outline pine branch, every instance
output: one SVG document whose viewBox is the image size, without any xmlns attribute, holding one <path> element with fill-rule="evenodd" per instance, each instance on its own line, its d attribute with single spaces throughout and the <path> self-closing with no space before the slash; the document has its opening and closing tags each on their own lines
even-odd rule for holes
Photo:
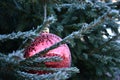
<svg viewBox="0 0 120 80">
<path fill-rule="evenodd" d="M 113 8 L 118 8 L 119 10 L 120 6 L 120 1 L 116 1 L 118 2 L 111 3 L 107 3 L 107 5 Z"/>
<path fill-rule="evenodd" d="M 75 67 L 67 68 L 55 68 L 41 67 L 29 67 L 21 66 L 21 68 L 26 70 L 27 71 L 31 70 L 38 71 L 51 71 L 51 74 L 53 72 L 54 73 L 59 71 L 66 72 L 71 74 L 72 73 L 79 73 L 79 69 Z"/>
<path fill-rule="evenodd" d="M 79 71 L 76 67 L 68 68 L 33 68 L 27 67 L 26 66 L 27 70 L 31 69 L 29 70 L 33 69 L 37 70 L 35 69 L 40 70 L 46 70 L 51 71 L 55 71 L 57 72 L 46 74 L 40 75 L 36 74 L 32 74 L 18 71 L 19 75 L 20 75 L 25 78 L 27 79 L 25 80 L 29 79 L 27 80 L 32 80 L 30 79 L 35 80 L 64 80 L 70 77 L 71 75 L 71 74 L 80 72 Z"/>
<path fill-rule="evenodd" d="M 0 61 L 4 61 L 6 63 L 4 64 L 12 63 L 14 65 L 18 65 L 21 60 L 24 60 L 23 55 L 23 49 L 21 50 L 14 51 L 11 53 L 8 54 L 10 55 L 5 55 L 2 53 L 0 53 Z"/>
<path fill-rule="evenodd" d="M 40 75 L 36 74 L 32 74 L 18 71 L 18 74 L 26 80 L 64 80 L 68 78 L 69 78 L 69 76 L 66 72 L 62 72 L 60 71 L 56 73 L 53 73 L 52 75 L 52 73 Z"/>
<path fill-rule="evenodd" d="M 118 15 L 118 12 L 116 11 L 109 10 L 104 14 L 102 14 L 104 15 L 98 18 L 98 19 L 90 23 L 89 25 L 85 26 L 85 30 L 84 27 L 81 31 L 81 29 L 77 31 L 74 32 L 66 37 L 61 41 L 48 48 L 45 49 L 31 57 L 24 60 L 21 62 L 25 62 L 30 60 L 31 61 L 43 54 L 47 53 L 48 51 L 53 49 L 56 48 L 62 44 L 64 44 L 71 41 L 73 38 L 80 38 L 84 35 L 82 34 L 90 33 L 91 32 L 93 28 L 102 23 L 107 19 L 111 19 L 115 14 Z"/>
<path fill-rule="evenodd" d="M 95 58 L 104 63 L 107 64 L 108 61 L 111 61 L 120 63 L 120 59 L 114 57 L 102 55 L 96 54 L 92 54 L 91 56 L 95 57 Z"/>
<path fill-rule="evenodd" d="M 22 38 L 23 39 L 28 38 L 32 36 L 37 36 L 37 35 L 34 31 L 30 30 L 31 31 L 22 32 L 20 31 L 16 33 L 13 32 L 13 33 L 7 35 L 7 34 L 0 35 L 0 40 L 3 41 L 11 39 L 14 40 L 12 39 Z"/>
<path fill-rule="evenodd" d="M 44 62 L 55 62 L 63 60 L 61 59 L 63 58 L 56 56 L 52 56 L 54 57 L 42 57 L 36 58 L 32 61 L 28 61 L 20 64 L 20 66 L 26 66 L 30 65 L 30 66 L 38 64 L 36 65 L 40 64 L 40 68 L 41 66 L 45 65 Z M 42 65 L 42 64 L 43 64 L 43 65 Z"/>
<path fill-rule="evenodd" d="M 1 53 L 0 54 L 0 61 L 3 62 L 1 61 L 7 62 L 6 57 L 7 59 L 7 56 Z"/>
<path fill-rule="evenodd" d="M 8 9 L 11 9 L 16 11 L 17 13 L 19 11 L 28 15 L 29 13 L 23 9 L 23 8 L 19 6 L 15 0 L 13 0 L 13 2 L 16 6 L 17 7 L 10 6 L 12 5 L 7 2 L 1 1 L 0 0 L 0 5 Z"/>
<path fill-rule="evenodd" d="M 99 51 L 110 43 L 110 42 L 115 40 L 119 38 L 120 34 L 120 32 L 118 35 L 114 36 L 106 42 L 99 47 L 92 50 L 90 53 L 91 54 L 95 52 L 99 52 Z"/>
<path fill-rule="evenodd" d="M 32 36 L 37 36 L 38 34 L 37 33 L 41 32 L 44 28 L 45 27 L 51 26 L 49 25 L 53 23 L 57 20 L 52 16 L 48 18 L 42 25 L 38 26 L 36 30 L 32 30 L 24 32 L 20 32 L 20 31 L 16 33 L 12 32 L 14 33 L 8 34 L 0 35 L 0 40 L 2 41 L 10 39 L 13 39 L 22 38 L 22 39 L 31 37 Z M 110 17 L 110 16 L 109 15 L 109 17 Z M 94 20 L 94 22 L 95 22 L 95 21 Z M 98 24 L 99 24 L 99 23 L 98 22 Z"/>
<path fill-rule="evenodd" d="M 2 53 L 0 53 L 0 57 L 4 57 L 7 56 Z"/>
<path fill-rule="evenodd" d="M 22 10 L 22 7 L 18 4 L 16 0 L 13 0 L 14 3 L 19 10 Z"/>
<path fill-rule="evenodd" d="M 2 56 L 0 56 L 0 73 L 4 73 L 5 75 L 6 71 L 8 73 L 12 73 L 13 71 L 13 74 L 16 69 L 17 71 L 19 67 L 18 66 L 19 63 L 18 62 L 17 57 L 16 60 L 13 61 L 11 58 L 6 55 L 2 55 Z M 1 55 L 2 53 L 0 54 Z"/>
<path fill-rule="evenodd" d="M 77 2 L 73 1 L 72 3 L 67 3 L 56 5 L 56 7 L 55 8 L 59 10 L 57 11 L 62 11 L 59 9 L 64 8 L 72 8 L 70 7 L 74 8 L 73 7 L 77 9 L 83 9 L 83 11 L 86 7 L 87 6 L 89 5 L 87 4 L 91 5 L 89 4 L 93 5 L 94 4 L 90 1 L 86 2 L 87 1 L 83 1 Z"/>
<path fill-rule="evenodd" d="M 49 17 L 41 26 L 38 26 L 36 30 L 32 30 L 24 32 L 18 31 L 20 32 L 15 33 L 13 32 L 10 34 L 6 34 L 0 35 L 0 41 L 3 41 L 11 39 L 11 40 L 19 38 L 26 39 L 24 38 L 29 38 L 33 36 L 38 36 L 38 33 L 42 31 L 44 28 L 44 27 L 49 26 L 51 26 L 49 25 L 53 23 L 57 20 L 53 17 L 55 16 L 53 16 Z"/>
</svg>

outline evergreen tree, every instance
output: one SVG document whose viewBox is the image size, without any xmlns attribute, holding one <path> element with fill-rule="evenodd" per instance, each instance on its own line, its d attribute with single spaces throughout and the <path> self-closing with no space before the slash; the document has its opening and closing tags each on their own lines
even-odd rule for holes
<svg viewBox="0 0 120 80">
<path fill-rule="evenodd" d="M 118 22 L 120 21 L 120 1 L 114 0 L 0 0 L 0 79 L 3 80 L 67 80 L 65 79 L 72 80 L 119 80 L 120 60 L 119 52 L 120 50 L 120 45 L 119 38 L 120 34 L 118 30 L 119 30 L 119 26 Z M 23 58 L 25 47 L 28 46 L 34 38 L 38 36 L 40 32 L 41 32 L 47 27 L 49 27 L 51 33 L 55 34 L 61 37 L 62 41 L 57 42 L 56 44 L 46 49 L 31 57 L 27 58 Z M 71 53 L 72 60 L 71 67 L 67 68 L 51 68 L 45 67 L 44 62 L 53 61 L 59 61 L 62 59 L 58 56 L 47 58 L 42 58 L 38 57 L 42 54 L 46 54 L 49 51 L 65 43 L 69 46 Z M 27 72 L 32 69 L 33 70 L 43 70 L 52 71 L 51 73 L 39 75 L 40 74 L 34 74 Z M 42 66 L 35 67 L 36 64 L 41 64 Z M 108 33 L 110 29 L 113 34 Z"/>
</svg>

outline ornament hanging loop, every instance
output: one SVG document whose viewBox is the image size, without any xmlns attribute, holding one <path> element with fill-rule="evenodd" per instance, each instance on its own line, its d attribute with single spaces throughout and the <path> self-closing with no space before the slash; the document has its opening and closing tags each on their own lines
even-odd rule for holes
<svg viewBox="0 0 120 80">
<path fill-rule="evenodd" d="M 44 20 L 43 22 L 44 24 L 47 20 L 47 0 L 44 0 L 44 7 L 43 5 L 44 13 Z M 45 25 L 42 31 L 42 32 L 49 33 L 49 26 L 51 25 L 48 24 L 46 25 Z"/>
<path fill-rule="evenodd" d="M 47 4 L 46 0 L 44 0 L 44 6 L 43 4 L 44 14 L 44 23 L 46 21 L 47 17 Z"/>
</svg>

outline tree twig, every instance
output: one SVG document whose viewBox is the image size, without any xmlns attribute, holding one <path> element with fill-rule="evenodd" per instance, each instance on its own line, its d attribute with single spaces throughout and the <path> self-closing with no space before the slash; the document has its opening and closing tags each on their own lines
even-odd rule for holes
<svg viewBox="0 0 120 80">
<path fill-rule="evenodd" d="M 30 30 L 30 31 L 23 32 L 19 31 L 20 32 L 14 33 L 14 32 L 10 34 L 6 34 L 0 35 L 0 40 L 3 41 L 10 39 L 11 39 L 24 38 L 22 39 L 26 38 L 29 38 L 31 36 L 37 36 L 37 35 L 34 31 Z"/>
</svg>

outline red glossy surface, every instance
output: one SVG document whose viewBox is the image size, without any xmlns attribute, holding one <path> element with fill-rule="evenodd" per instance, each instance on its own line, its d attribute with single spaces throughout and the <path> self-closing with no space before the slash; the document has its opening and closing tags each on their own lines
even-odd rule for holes
<svg viewBox="0 0 120 80">
<path fill-rule="evenodd" d="M 61 38 L 56 35 L 49 33 L 41 33 L 40 36 L 36 37 L 34 41 L 25 49 L 25 53 L 24 57 L 26 58 L 30 57 L 43 50 L 46 48 L 47 48 L 58 42 L 62 40 Z M 47 67 L 58 68 L 63 68 L 70 67 L 71 63 L 71 54 L 69 49 L 67 45 L 65 44 L 64 44 L 60 45 L 60 46 L 56 48 L 51 50 L 44 55 L 42 56 L 47 57 L 58 56 L 62 58 L 64 60 L 62 60 L 58 62 L 45 62 L 45 64 Z M 41 73 L 39 74 L 43 73 L 47 73 L 43 71 L 33 71 L 33 73 Z"/>
</svg>

